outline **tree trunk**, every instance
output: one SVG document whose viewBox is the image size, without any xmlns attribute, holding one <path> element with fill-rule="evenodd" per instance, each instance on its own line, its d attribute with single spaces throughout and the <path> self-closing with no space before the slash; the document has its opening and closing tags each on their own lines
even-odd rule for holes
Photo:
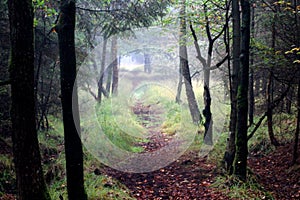
<svg viewBox="0 0 300 200">
<path fill-rule="evenodd" d="M 37 136 L 35 114 L 34 76 L 34 66 L 33 13 L 32 1 L 30 0 L 19 1 L 15 0 L 10 0 L 8 3 L 9 10 L 10 30 L 11 53 L 9 66 L 10 68 L 11 92 L 11 98 L 12 102 L 11 107 L 11 117 L 13 132 L 12 136 L 14 160 L 18 192 L 18 199 L 22 200 L 41 199 L 41 200 L 50 199 L 50 197 L 45 184 L 41 164 L 41 159 Z"/>
<path fill-rule="evenodd" d="M 233 170 L 233 167 L 232 167 L 235 156 L 235 150 L 236 152 L 235 143 L 236 132 L 237 114 L 237 92 L 238 74 L 240 66 L 240 38 L 241 40 L 240 31 L 240 20 L 239 1 L 237 0 L 233 0 L 232 3 L 233 26 L 233 67 L 230 79 L 231 79 L 231 83 L 230 87 L 231 91 L 230 95 L 231 97 L 231 109 L 230 113 L 229 136 L 227 140 L 226 152 L 225 150 L 224 158 L 225 166 L 229 174 L 232 174 Z"/>
<path fill-rule="evenodd" d="M 175 98 L 176 103 L 180 104 L 181 102 L 181 95 L 183 82 L 182 69 L 183 68 L 179 67 L 179 79 L 177 89 L 176 100 Z"/>
<path fill-rule="evenodd" d="M 254 73 L 253 69 L 250 69 L 249 80 L 249 126 L 251 126 L 254 122 L 254 110 L 255 106 L 254 91 Z M 253 61 L 251 57 L 251 64 L 253 64 Z"/>
<path fill-rule="evenodd" d="M 180 44 L 179 46 L 180 66 L 181 70 L 184 81 L 186 92 L 189 107 L 190 113 L 192 117 L 193 122 L 197 124 L 201 121 L 201 116 L 195 96 L 193 89 L 192 84 L 189 67 L 188 62 L 188 57 L 186 43 L 187 43 L 186 34 L 186 19 L 185 15 L 186 11 L 185 0 L 182 0 L 181 4 L 180 17 L 180 27 L 179 40 Z"/>
<path fill-rule="evenodd" d="M 255 107 L 254 90 L 254 69 L 253 71 L 254 65 L 254 54 L 253 49 L 250 54 L 250 65 L 249 84 L 249 111 L 248 109 L 249 115 L 249 126 L 251 126 L 254 122 L 254 111 Z M 255 1 L 252 1 L 252 4 L 251 9 L 252 7 L 251 18 L 252 22 L 251 23 L 251 37 L 254 38 L 255 38 L 255 9 L 256 5 Z"/>
<path fill-rule="evenodd" d="M 119 74 L 119 68 L 118 63 L 119 65 L 118 57 L 118 53 L 117 40 L 117 36 L 113 36 L 112 41 L 112 56 L 113 60 L 112 73 L 113 71 L 112 78 L 112 93 L 113 95 L 117 95 L 118 91 Z"/>
<path fill-rule="evenodd" d="M 98 89 L 97 100 L 100 104 L 102 100 L 103 83 L 103 79 L 105 66 L 106 60 L 106 55 L 107 51 L 106 53 L 107 45 L 107 40 L 105 37 L 104 39 L 102 51 L 102 56 L 101 61 L 100 72 L 98 82 Z"/>
<path fill-rule="evenodd" d="M 298 84 L 297 105 L 297 113 L 298 111 L 297 118 L 297 123 L 296 130 L 294 134 L 294 143 L 293 154 L 293 158 L 292 163 L 293 165 L 297 163 L 298 156 L 298 148 L 299 138 L 300 120 L 300 79 L 298 76 Z M 294 19 L 296 26 L 296 31 L 297 45 L 299 48 L 300 44 L 300 35 L 299 24 L 298 26 L 300 19 L 299 21 L 299 16 L 297 13 L 297 9 L 296 5 L 298 5 L 297 2 L 297 0 L 294 0 L 294 6 L 295 10 Z M 300 60 L 300 55 L 297 55 L 297 59 Z M 297 64 L 298 69 L 300 68 L 300 64 Z"/>
<path fill-rule="evenodd" d="M 298 148 L 299 138 L 300 122 L 300 79 L 299 77 L 298 83 L 298 87 L 297 102 L 298 106 L 297 107 L 297 124 L 296 129 L 294 135 L 294 141 L 293 156 L 292 163 L 293 165 L 296 164 L 298 157 Z"/>
<path fill-rule="evenodd" d="M 249 72 L 249 57 L 250 35 L 250 5 L 249 0 L 241 0 L 242 16 L 241 39 L 241 52 L 240 56 L 241 62 L 241 66 L 239 72 L 239 78 L 237 98 L 237 116 L 236 141 L 236 153 L 234 165 L 234 174 L 241 180 L 246 181 L 247 169 L 247 160 L 248 152 L 247 137 L 248 99 Z"/>
<path fill-rule="evenodd" d="M 270 72 L 269 81 L 268 80 L 267 91 L 267 118 L 268 132 L 271 143 L 272 144 L 275 146 L 279 146 L 279 144 L 275 137 L 273 129 L 273 113 L 272 102 L 273 84 L 273 74 L 274 73 Z"/>
<path fill-rule="evenodd" d="M 84 189 L 83 168 L 83 155 L 82 146 L 80 138 L 80 130 L 76 130 L 75 122 L 76 123 L 80 124 L 79 119 L 78 103 L 76 79 L 76 66 L 75 45 L 74 40 L 75 18 L 76 9 L 75 8 L 75 1 L 63 0 L 61 2 L 61 12 L 56 30 L 58 34 L 60 59 L 61 83 L 61 98 L 63 114 L 65 148 L 66 164 L 67 182 L 68 200 L 83 200 L 87 199 Z"/>
<path fill-rule="evenodd" d="M 204 139 L 204 143 L 208 145 L 212 145 L 213 143 L 213 133 L 212 131 L 213 127 L 213 123 L 211 109 L 211 98 L 209 89 L 205 84 L 204 89 L 204 101 L 205 107 L 203 111 L 203 115 L 205 116 L 204 128 L 205 127 Z"/>
<path fill-rule="evenodd" d="M 109 96 L 111 93 L 111 84 L 113 73 L 114 57 L 114 53 L 113 55 L 114 48 L 113 41 L 111 42 L 110 53 L 110 62 L 111 62 L 106 69 L 107 76 L 106 83 L 106 91 L 108 94 Z"/>
</svg>

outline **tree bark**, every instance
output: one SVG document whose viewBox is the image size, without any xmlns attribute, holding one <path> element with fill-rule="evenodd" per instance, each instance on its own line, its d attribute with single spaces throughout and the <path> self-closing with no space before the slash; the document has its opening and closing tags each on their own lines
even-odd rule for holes
<svg viewBox="0 0 300 200">
<path fill-rule="evenodd" d="M 229 136 L 227 140 L 227 144 L 226 149 L 224 156 L 225 168 L 226 168 L 228 173 L 231 174 L 233 173 L 233 167 L 232 167 L 235 156 L 235 150 L 236 152 L 235 143 L 236 132 L 237 114 L 237 92 L 238 74 L 240 66 L 240 38 L 241 40 L 240 31 L 240 20 L 239 1 L 237 0 L 233 0 L 232 3 L 233 26 L 233 66 L 231 75 L 230 79 L 231 85 L 230 84 L 231 94 L 230 92 L 231 100 L 230 120 L 229 129 Z"/>
<path fill-rule="evenodd" d="M 112 70 L 112 93 L 113 95 L 117 95 L 118 91 L 119 74 L 119 70 L 118 51 L 117 40 L 117 36 L 113 36 L 112 41 L 112 53 L 113 63 Z"/>
<path fill-rule="evenodd" d="M 213 131 L 212 133 L 213 127 L 213 123 L 211 109 L 211 98 L 209 89 L 205 84 L 204 89 L 204 99 L 205 107 L 203 111 L 203 115 L 205 116 L 204 128 L 205 127 L 204 139 L 204 143 L 208 145 L 212 145 L 213 143 Z"/>
<path fill-rule="evenodd" d="M 18 1 L 16 0 L 10 0 L 8 3 L 9 10 L 10 30 L 11 53 L 9 66 L 10 70 L 11 96 L 12 103 L 11 106 L 11 118 L 13 131 L 12 136 L 14 160 L 18 192 L 18 199 L 23 200 L 42 199 L 40 200 L 50 199 L 50 197 L 45 184 L 41 164 L 41 159 L 36 128 L 35 111 L 34 78 L 34 56 L 33 21 L 33 9 L 31 0 Z"/>
<path fill-rule="evenodd" d="M 267 113 L 267 118 L 268 132 L 271 143 L 272 144 L 275 146 L 279 146 L 279 144 L 275 137 L 273 129 L 273 111 L 272 104 L 273 82 L 273 74 L 271 70 L 269 77 L 269 79 L 267 87 L 267 110 L 266 115 Z"/>
<path fill-rule="evenodd" d="M 249 0 L 241 0 L 242 16 L 241 39 L 241 52 L 240 57 L 241 61 L 241 65 L 239 73 L 239 78 L 237 98 L 237 116 L 236 141 L 236 153 L 234 165 L 234 173 L 241 181 L 246 181 L 247 169 L 247 162 L 248 150 L 247 139 L 248 105 L 248 96 L 249 74 L 249 57 L 250 35 L 250 5 Z"/>
<path fill-rule="evenodd" d="M 102 100 L 103 83 L 104 72 L 106 60 L 106 55 L 107 51 L 106 53 L 107 45 L 107 40 L 105 37 L 104 39 L 102 51 L 102 54 L 100 70 L 98 82 L 98 89 L 97 100 L 100 104 Z"/>
<path fill-rule="evenodd" d="M 83 200 L 87 199 L 84 188 L 83 169 L 83 154 L 80 136 L 80 130 L 76 130 L 75 122 L 79 124 L 78 98 L 77 95 L 77 86 L 75 82 L 76 78 L 76 61 L 74 37 L 75 23 L 75 15 L 76 11 L 75 6 L 75 1 L 63 0 L 61 2 L 61 12 L 56 30 L 58 34 L 59 44 L 60 63 L 61 79 L 61 98 L 63 114 L 64 134 L 65 148 L 66 164 L 67 182 L 68 200 Z"/>
<path fill-rule="evenodd" d="M 293 154 L 292 163 L 293 165 L 296 164 L 297 160 L 299 155 L 298 154 L 299 135 L 300 125 L 300 79 L 299 77 L 298 84 L 298 89 L 297 93 L 298 91 L 297 98 L 297 124 L 296 129 L 294 135 L 294 141 Z"/>
<path fill-rule="evenodd" d="M 186 29 L 186 17 L 185 15 L 186 11 L 185 0 L 182 0 L 181 4 L 180 15 L 180 26 L 179 41 L 180 45 L 179 46 L 180 66 L 182 74 L 182 75 L 184 79 L 185 88 L 188 102 L 190 113 L 192 117 L 193 122 L 197 124 L 201 121 L 201 116 L 195 96 L 193 89 L 192 84 L 189 67 L 188 62 L 188 57 L 186 43 L 187 43 L 186 34 L 187 30 Z"/>
</svg>

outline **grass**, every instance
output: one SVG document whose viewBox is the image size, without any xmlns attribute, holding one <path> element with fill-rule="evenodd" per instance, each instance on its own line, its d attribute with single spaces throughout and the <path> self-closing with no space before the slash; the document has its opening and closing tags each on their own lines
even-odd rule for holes
<svg viewBox="0 0 300 200">
<path fill-rule="evenodd" d="M 248 175 L 247 180 L 247 182 L 243 182 L 241 181 L 237 178 L 233 176 L 218 176 L 215 181 L 211 186 L 212 187 L 222 191 L 230 197 L 230 198 L 235 199 L 239 199 L 244 200 L 253 199 L 257 200 L 266 199 L 270 199 L 268 200 L 274 199 L 271 194 L 264 189 L 257 181 L 254 175 Z"/>
<path fill-rule="evenodd" d="M 43 167 L 44 170 L 49 192 L 52 199 L 60 199 L 60 196 L 67 200 L 66 176 L 65 173 L 65 157 L 63 143 L 63 128 L 61 120 L 50 115 L 49 119 L 50 125 L 50 129 L 39 133 L 39 138 L 40 146 L 43 157 L 44 162 Z M 84 147 L 84 162 L 85 186 L 86 192 L 90 200 L 98 200 L 103 199 L 108 200 L 123 199 L 127 200 L 133 199 L 129 193 L 126 187 L 120 183 L 105 175 L 94 175 L 94 168 L 101 168 L 102 164 L 85 149 Z M 6 159 L 0 157 L 0 160 L 4 162 Z"/>
</svg>

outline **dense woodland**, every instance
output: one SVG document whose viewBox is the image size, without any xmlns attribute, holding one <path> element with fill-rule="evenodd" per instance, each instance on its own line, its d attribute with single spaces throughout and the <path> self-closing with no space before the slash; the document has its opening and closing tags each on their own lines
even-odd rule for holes
<svg viewBox="0 0 300 200">
<path fill-rule="evenodd" d="M 159 0 L 105 0 L 101 1 L 65 0 L 1 0 L 0 7 L 0 200 L 18 199 L 22 200 L 65 199 L 75 200 L 104 199 L 300 199 L 300 163 L 299 152 L 300 108 L 300 0 L 222 0 Z"/>
</svg>

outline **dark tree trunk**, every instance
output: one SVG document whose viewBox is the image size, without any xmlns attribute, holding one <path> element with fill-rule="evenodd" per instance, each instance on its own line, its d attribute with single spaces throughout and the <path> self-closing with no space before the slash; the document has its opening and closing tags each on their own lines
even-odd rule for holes
<svg viewBox="0 0 300 200">
<path fill-rule="evenodd" d="M 298 157 L 298 150 L 299 138 L 300 122 L 300 79 L 299 77 L 298 83 L 298 87 L 297 102 L 298 106 L 297 107 L 297 124 L 296 129 L 294 135 L 294 141 L 293 156 L 292 163 L 293 165 L 296 164 Z"/>
<path fill-rule="evenodd" d="M 253 49 L 250 54 L 250 66 L 249 83 L 249 126 L 251 126 L 254 122 L 254 110 L 255 106 L 254 91 L 254 72 L 253 68 L 254 60 L 254 54 Z M 255 1 L 253 1 L 252 4 L 251 9 L 252 7 L 251 18 L 252 22 L 251 23 L 251 32 L 252 38 L 255 38 Z"/>
<path fill-rule="evenodd" d="M 180 43 L 179 47 L 180 65 L 181 70 L 184 81 L 186 92 L 189 108 L 191 116 L 194 123 L 199 123 L 201 120 L 201 116 L 195 96 L 193 89 L 192 84 L 189 67 L 188 62 L 188 57 L 186 43 L 187 43 L 186 36 L 186 19 L 185 15 L 186 11 L 185 0 L 182 0 L 181 4 L 180 17 L 180 28 L 179 39 Z"/>
<path fill-rule="evenodd" d="M 112 72 L 112 93 L 113 95 L 117 95 L 118 91 L 119 73 L 119 67 L 118 52 L 117 41 L 117 37 L 115 36 L 113 36 L 112 41 L 112 55 L 113 61 Z"/>
<path fill-rule="evenodd" d="M 205 127 L 204 139 L 204 143 L 208 145 L 212 145 L 213 143 L 213 135 L 212 131 L 213 127 L 213 123 L 211 109 L 211 98 L 209 88 L 206 86 L 204 86 L 204 100 L 205 107 L 203 111 L 203 115 L 205 116 L 204 128 Z"/>
<path fill-rule="evenodd" d="M 10 30 L 11 53 L 9 67 L 10 65 L 11 95 L 12 102 L 11 107 L 11 117 L 13 132 L 12 136 L 14 160 L 18 192 L 18 199 L 23 200 L 42 199 L 40 200 L 50 199 L 43 177 L 43 171 L 41 165 L 41 158 L 39 148 L 36 128 L 35 111 L 34 78 L 34 73 L 33 20 L 33 9 L 31 0 L 18 1 L 16 0 L 10 0 L 8 3 L 9 10 Z"/>
<path fill-rule="evenodd" d="M 300 77 L 298 77 L 298 84 L 297 105 L 297 113 L 298 111 L 297 118 L 297 123 L 296 130 L 294 136 L 294 140 L 293 157 L 292 164 L 296 164 L 299 155 L 298 154 L 299 137 L 300 121 Z M 295 10 L 294 19 L 296 26 L 296 31 L 297 45 L 299 48 L 300 44 L 300 35 L 299 24 L 300 18 L 298 14 L 297 13 L 297 8 L 295 5 L 299 5 L 297 4 L 297 0 L 294 0 L 294 7 Z M 297 66 L 299 70 L 300 68 L 300 64 L 298 62 Z M 297 59 L 300 60 L 300 55 L 297 55 Z"/>
<path fill-rule="evenodd" d="M 267 110 L 266 115 L 267 113 L 267 118 L 268 132 L 271 143 L 272 144 L 275 146 L 279 146 L 279 144 L 275 137 L 273 129 L 273 111 L 272 104 L 273 98 L 272 100 L 273 86 L 273 74 L 274 73 L 270 72 L 269 81 L 268 80 L 267 91 Z"/>
<path fill-rule="evenodd" d="M 241 53 L 240 57 L 241 61 L 241 66 L 239 72 L 239 78 L 237 98 L 237 116 L 236 141 L 236 153 L 234 165 L 234 174 L 241 180 L 245 181 L 247 173 L 247 163 L 248 149 L 247 140 L 248 106 L 248 96 L 249 74 L 249 57 L 250 35 L 250 5 L 249 0 L 241 0 L 242 16 L 241 39 Z"/>
<path fill-rule="evenodd" d="M 63 0 L 61 2 L 61 12 L 56 30 L 58 33 L 59 45 L 61 80 L 61 98 L 63 114 L 65 148 L 66 164 L 67 182 L 68 200 L 83 200 L 87 199 L 84 189 L 83 168 L 83 154 L 80 136 L 80 130 L 76 130 L 75 122 L 79 124 L 78 102 L 76 79 L 76 62 L 74 38 L 75 20 L 75 1 Z"/>
<path fill-rule="evenodd" d="M 237 114 L 237 91 L 238 73 L 240 66 L 240 38 L 241 40 L 240 31 L 240 20 L 239 1 L 237 0 L 233 0 L 232 3 L 233 26 L 233 67 L 230 79 L 231 84 L 230 86 L 231 94 L 230 92 L 231 100 L 230 122 L 229 127 L 229 137 L 227 141 L 226 152 L 225 150 L 224 158 L 225 166 L 229 174 L 232 174 L 233 170 L 233 167 L 232 167 L 235 155 L 236 148 L 235 147 L 236 128 Z"/>
<path fill-rule="evenodd" d="M 102 54 L 100 70 L 98 82 L 98 89 L 97 100 L 100 104 L 102 100 L 103 85 L 103 82 L 104 72 L 106 60 L 106 55 L 107 51 L 106 53 L 107 45 L 107 40 L 105 37 L 104 39 L 102 51 Z"/>
<path fill-rule="evenodd" d="M 273 87 L 274 83 L 273 82 L 273 71 L 275 66 L 276 68 L 275 64 L 271 66 L 269 77 L 267 84 L 266 98 L 267 100 L 267 116 L 268 132 L 271 143 L 272 144 L 275 146 L 278 146 L 279 144 L 275 137 L 273 129 L 273 109 L 271 106 L 271 105 L 273 101 L 273 91 L 274 93 Z M 273 51 L 273 52 L 275 56 L 275 52 L 276 34 L 276 29 L 275 24 L 277 20 L 277 15 L 276 12 L 272 23 L 272 42 L 271 47 Z"/>
</svg>

